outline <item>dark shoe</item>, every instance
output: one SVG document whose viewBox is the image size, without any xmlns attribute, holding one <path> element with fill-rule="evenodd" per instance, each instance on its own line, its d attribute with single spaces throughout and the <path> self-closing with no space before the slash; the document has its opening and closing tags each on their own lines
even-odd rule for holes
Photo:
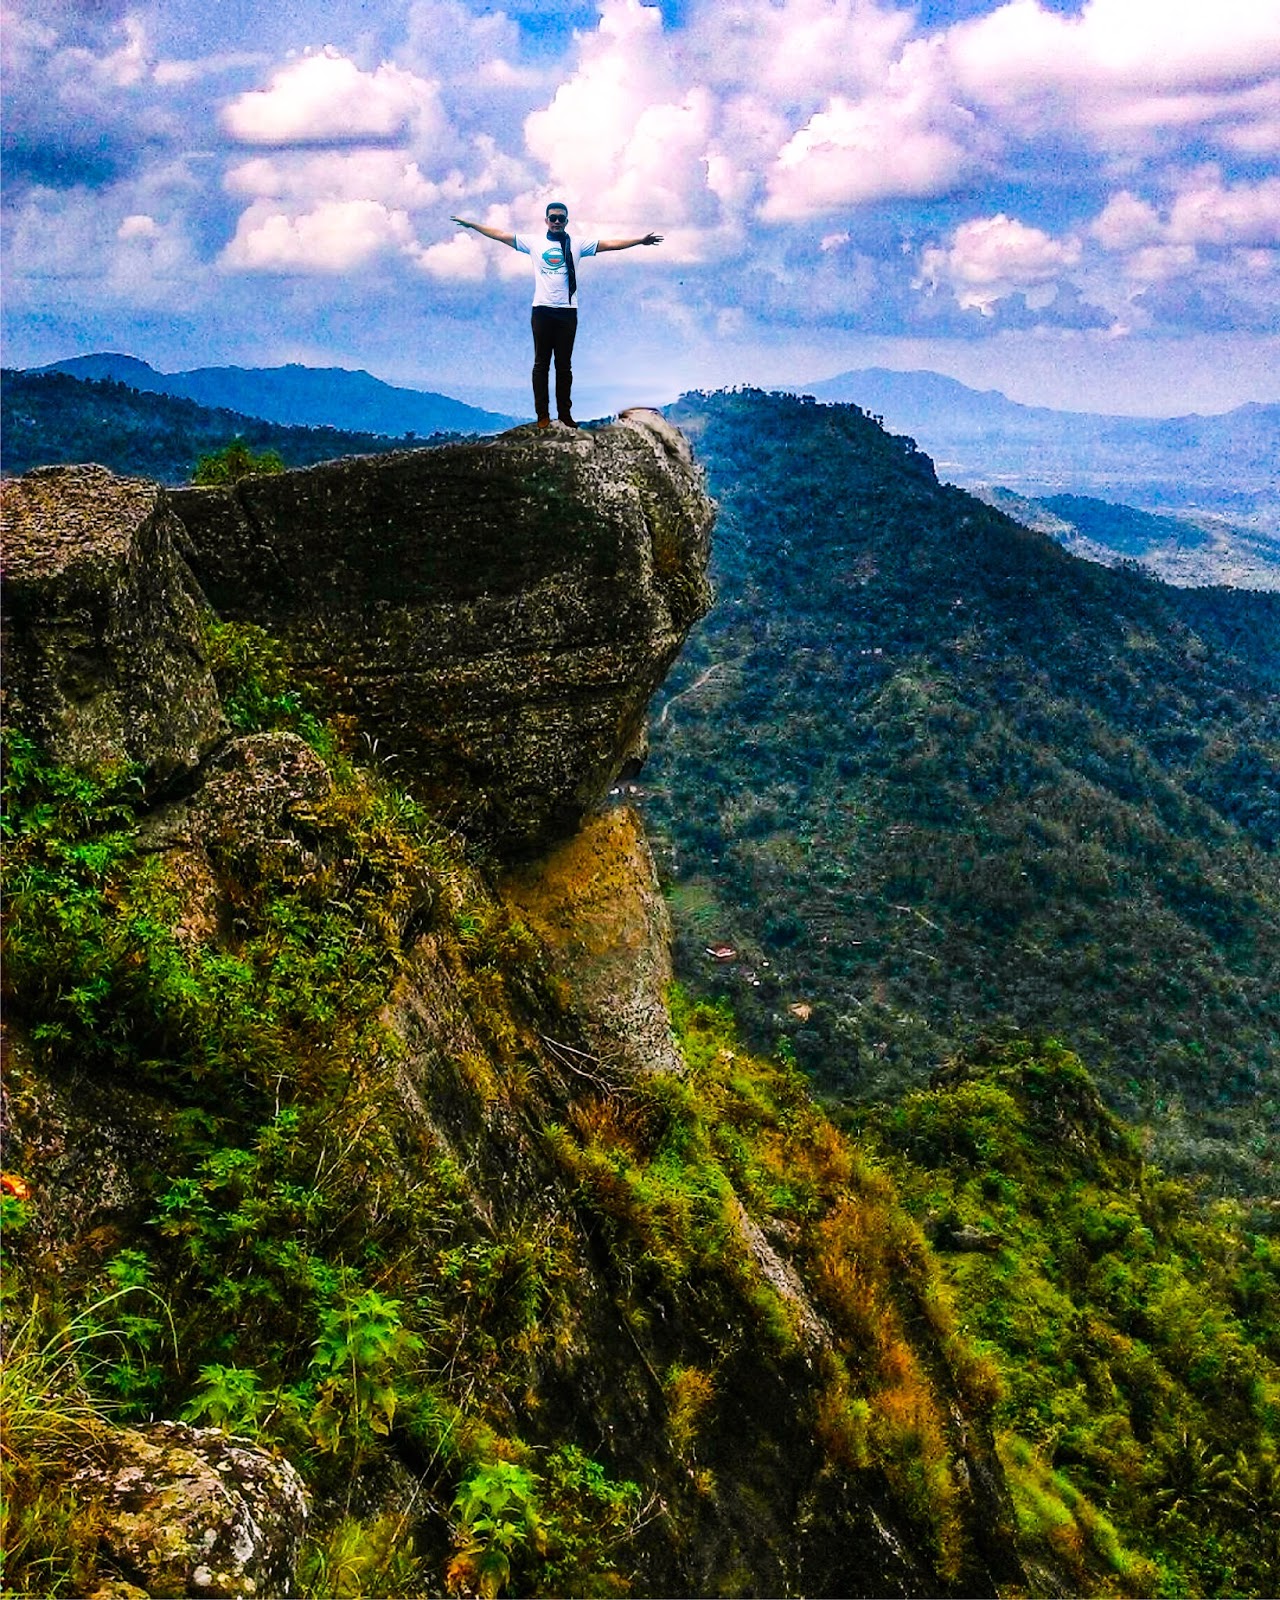
<svg viewBox="0 0 1280 1600">
<path fill-rule="evenodd" d="M 571 416 L 562 416 L 557 419 L 561 424 L 572 429 L 577 429 L 579 425 Z"/>
<path fill-rule="evenodd" d="M 552 425 L 549 417 L 539 417 L 537 419 L 536 426 L 540 429 L 548 428 Z"/>
</svg>

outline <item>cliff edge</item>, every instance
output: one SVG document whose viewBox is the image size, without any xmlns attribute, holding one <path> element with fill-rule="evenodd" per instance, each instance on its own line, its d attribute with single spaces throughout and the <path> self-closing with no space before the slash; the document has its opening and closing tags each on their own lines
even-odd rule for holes
<svg viewBox="0 0 1280 1600">
<path fill-rule="evenodd" d="M 633 411 L 601 430 L 515 430 L 492 440 L 340 461 L 226 488 L 178 490 L 169 501 L 186 530 L 185 553 L 202 588 L 221 617 L 260 625 L 285 643 L 302 677 L 319 684 L 332 711 L 349 716 L 427 799 L 446 808 L 463 830 L 482 834 L 512 854 L 527 854 L 571 834 L 628 762 L 643 758 L 646 706 L 711 596 L 706 574 L 713 513 L 685 439 L 655 412 Z"/>
<path fill-rule="evenodd" d="M 5 822 L 12 879 L 6 946 L 6 1239 L 17 1319 L 18 1424 L 3 1462 L 19 1561 L 85 1594 L 726 1594 L 961 1595 L 1025 1587 L 990 1425 L 993 1375 L 964 1340 L 926 1244 L 886 1181 L 815 1108 L 798 1073 L 742 1052 L 726 1014 L 671 998 L 667 916 L 639 818 L 594 807 L 639 743 L 647 699 L 704 605 L 711 508 L 682 438 L 641 413 L 572 437 L 520 431 L 481 444 L 340 462 L 222 491 L 169 494 L 89 468 L 54 469 L 5 487 L 11 581 Z M 159 1554 L 125 1491 L 145 1466 L 148 1505 L 197 1532 Z M 182 1418 L 182 1434 L 119 1429 L 155 1417 Z M 280 687 L 282 659 L 320 699 Z M 234 1531 L 250 1514 L 264 1536 L 253 1548 Z M 228 1484 L 226 1526 L 207 1512 Z"/>
</svg>

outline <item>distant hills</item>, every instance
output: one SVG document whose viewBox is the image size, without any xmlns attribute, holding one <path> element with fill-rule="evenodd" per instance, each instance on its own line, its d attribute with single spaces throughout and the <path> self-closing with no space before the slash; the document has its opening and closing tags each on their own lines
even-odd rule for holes
<svg viewBox="0 0 1280 1600">
<path fill-rule="evenodd" d="M 692 439 L 721 508 L 712 561 L 719 602 L 687 646 L 653 720 L 651 761 L 638 782 L 667 867 L 682 976 L 704 991 L 727 993 L 760 1045 L 787 1038 L 804 1066 L 837 1098 L 881 1098 L 923 1081 L 963 1041 L 1013 1028 L 1060 1037 L 1099 1070 L 1114 1101 L 1154 1129 L 1162 1161 L 1213 1171 L 1227 1187 L 1267 1190 L 1280 1149 L 1263 1112 L 1280 1094 L 1280 596 L 1167 587 L 1134 570 L 1087 563 L 936 476 L 929 459 L 855 409 L 751 392 L 686 397 L 668 414 Z"/>
<path fill-rule="evenodd" d="M 0 377 L 0 461 L 6 474 L 15 475 L 43 465 L 96 462 L 122 474 L 148 477 L 170 485 L 189 482 L 199 456 L 219 450 L 238 437 L 255 451 L 274 449 L 289 467 L 299 467 L 346 455 L 379 453 L 405 447 L 406 442 L 378 434 L 314 427 L 292 427 L 162 393 L 145 393 L 113 379 L 81 379 L 62 372 L 5 371 Z"/>
<path fill-rule="evenodd" d="M 868 368 L 808 386 L 819 399 L 854 402 L 931 453 L 943 479 L 959 483 L 1085 558 L 1108 564 L 1131 560 L 1173 584 L 1280 589 L 1280 405 L 1247 405 L 1223 416 L 1158 420 L 1066 412 L 1022 405 L 993 390 L 980 392 L 938 373 Z M 206 367 L 168 375 L 125 353 L 100 353 L 5 376 L 19 390 L 5 399 L 4 469 L 13 473 L 46 462 L 94 458 L 121 471 L 145 472 L 166 482 L 184 482 L 197 455 L 239 432 L 252 445 L 279 449 L 289 465 L 447 434 L 497 431 L 520 419 L 435 393 L 393 387 L 362 371 L 339 369 Z M 104 395 L 69 389 L 71 382 L 125 386 L 136 398 L 112 400 L 113 423 L 106 420 Z M 324 439 L 271 435 L 268 427 L 325 430 Z M 176 412 L 164 400 L 206 407 L 208 416 Z M 148 438 L 147 407 L 155 399 L 154 437 Z M 58 379 L 61 389 L 33 387 Z"/>
<path fill-rule="evenodd" d="M 1087 496 L 1068 494 L 1029 499 L 1002 487 L 981 486 L 973 491 L 981 498 L 1026 525 L 1048 534 L 1073 554 L 1109 565 L 1127 561 L 1136 563 L 1164 581 L 1184 587 L 1218 584 L 1262 590 L 1280 590 L 1280 532 L 1272 536 L 1241 528 L 1218 516 L 1155 514 Z"/>
<path fill-rule="evenodd" d="M 889 431 L 909 434 L 935 459 L 940 476 L 963 486 L 998 485 L 1030 498 L 1072 492 L 1155 511 L 1194 510 L 1243 521 L 1258 531 L 1280 535 L 1280 404 L 1248 404 L 1221 415 L 1154 419 L 1061 411 L 1022 405 L 993 390 L 979 392 L 938 373 L 871 368 L 851 371 L 802 388 L 822 401 L 851 402 L 882 418 Z"/>
<path fill-rule="evenodd" d="M 161 373 L 144 361 L 124 354 L 101 353 L 60 361 L 34 371 L 59 372 L 85 380 L 113 380 L 144 392 L 166 394 L 286 425 L 320 427 L 403 438 L 407 433 L 425 437 L 435 433 L 486 433 L 504 430 L 522 419 L 476 408 L 442 394 L 394 387 L 361 370 L 307 367 L 297 364 L 268 368 L 208 367 L 175 373 Z"/>
</svg>

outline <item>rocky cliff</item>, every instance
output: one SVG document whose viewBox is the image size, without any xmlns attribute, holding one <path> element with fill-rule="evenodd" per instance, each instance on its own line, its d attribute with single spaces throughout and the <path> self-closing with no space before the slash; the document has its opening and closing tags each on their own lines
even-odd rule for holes
<svg viewBox="0 0 1280 1600">
<path fill-rule="evenodd" d="M 611 1593 L 983 1594 L 1023 1579 L 987 1418 L 994 1379 L 961 1336 L 931 1253 L 886 1183 L 812 1106 L 796 1073 L 743 1054 L 724 1014 L 668 1002 L 668 927 L 646 840 L 635 815 L 596 807 L 636 745 L 646 703 L 703 605 L 710 510 L 683 440 L 641 415 L 596 433 L 542 439 L 527 429 L 481 444 L 342 463 L 210 493 L 165 494 L 85 468 L 41 473 L 6 487 L 11 587 L 7 809 L 11 851 L 6 1181 L 22 1327 L 21 1486 L 12 1497 L 17 1555 L 101 1594 Z M 300 1500 L 264 1555 L 230 1566 L 234 1535 L 197 1507 L 183 1551 L 155 1558 L 131 1536 L 104 1395 L 134 1421 L 162 1414 L 201 1424 L 202 1483 L 223 1470 L 206 1425 L 241 1436 L 241 1477 L 254 1449 L 284 1454 L 304 1478 L 314 1509 L 298 1563 Z M 281 669 L 314 687 L 282 692 Z"/>
<path fill-rule="evenodd" d="M 684 438 L 655 412 L 637 411 L 601 431 L 516 431 L 496 441 L 338 461 L 305 471 L 243 481 L 232 488 L 180 490 L 169 502 L 188 533 L 184 550 L 205 592 L 222 617 L 259 624 L 285 642 L 302 675 L 322 685 L 332 710 L 348 716 L 461 824 L 523 854 L 571 833 L 628 761 L 642 759 L 646 708 L 688 630 L 710 602 L 706 574 L 711 512 Z"/>
</svg>

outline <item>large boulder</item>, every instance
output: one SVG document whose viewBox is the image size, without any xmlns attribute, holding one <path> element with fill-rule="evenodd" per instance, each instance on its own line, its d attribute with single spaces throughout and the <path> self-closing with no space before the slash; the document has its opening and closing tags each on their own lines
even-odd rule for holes
<svg viewBox="0 0 1280 1600">
<path fill-rule="evenodd" d="M 151 1597 L 274 1597 L 295 1594 L 295 1568 L 308 1514 L 307 1496 L 296 1470 L 287 1462 L 218 1429 L 162 1421 L 140 1428 L 110 1429 L 92 1460 L 74 1478 L 80 1497 L 99 1505 L 102 1556 L 136 1588 Z"/>
<path fill-rule="evenodd" d="M 168 509 L 167 493 L 156 484 L 117 476 L 99 466 L 43 468 L 0 485 L 5 533 L 3 642 L 5 720 L 20 725 L 53 759 L 82 768 L 135 762 L 152 788 L 194 765 L 227 731 L 204 649 L 199 590 L 173 542 L 181 530 Z"/>
<path fill-rule="evenodd" d="M 172 502 L 189 535 L 184 549 L 208 598 L 224 618 L 254 622 L 285 641 L 302 675 L 321 688 L 331 709 L 350 715 L 383 756 L 466 830 L 487 836 L 513 855 L 530 855 L 571 834 L 625 766 L 642 756 L 647 703 L 710 597 L 706 571 L 713 511 L 684 438 L 655 412 L 635 412 L 600 430 L 518 429 L 497 438 L 376 457 L 351 458 L 224 488 L 178 490 Z"/>
</svg>

